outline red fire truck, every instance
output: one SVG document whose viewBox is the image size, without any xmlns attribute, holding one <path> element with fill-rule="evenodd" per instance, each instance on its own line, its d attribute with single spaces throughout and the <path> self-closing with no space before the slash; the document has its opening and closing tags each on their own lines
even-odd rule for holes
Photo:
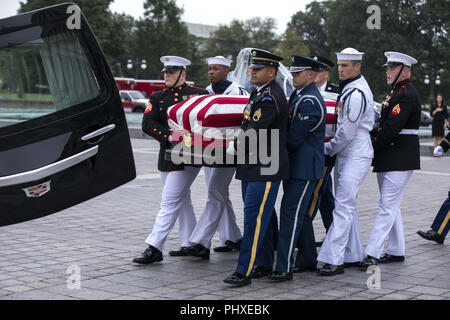
<svg viewBox="0 0 450 320">
<path fill-rule="evenodd" d="M 123 78 L 115 77 L 115 81 L 119 90 L 134 90 L 139 91 L 147 98 L 154 93 L 161 91 L 167 88 L 165 85 L 164 80 L 146 80 L 144 79 L 140 80 L 133 78 Z M 192 85 L 195 83 L 191 81 L 186 81 L 187 84 Z"/>
<path fill-rule="evenodd" d="M 165 84 L 163 80 L 139 80 L 132 78 L 115 78 L 115 81 L 119 90 L 135 90 L 140 92 L 147 98 L 154 93 L 166 89 Z"/>
</svg>

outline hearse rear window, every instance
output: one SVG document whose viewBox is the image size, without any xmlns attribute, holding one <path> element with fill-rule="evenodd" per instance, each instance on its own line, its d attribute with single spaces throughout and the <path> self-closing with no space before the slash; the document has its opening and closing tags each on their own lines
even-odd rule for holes
<svg viewBox="0 0 450 320">
<path fill-rule="evenodd" d="M 91 100 L 99 95 L 100 87 L 80 41 L 75 33 L 67 32 L 49 35 L 43 38 L 37 37 L 31 39 L 22 40 L 37 32 L 28 29 L 4 35 L 0 37 L 2 45 L 0 49 L 0 127 L 4 127 L 39 117 Z M 31 29 L 40 29 L 38 26 Z"/>
</svg>

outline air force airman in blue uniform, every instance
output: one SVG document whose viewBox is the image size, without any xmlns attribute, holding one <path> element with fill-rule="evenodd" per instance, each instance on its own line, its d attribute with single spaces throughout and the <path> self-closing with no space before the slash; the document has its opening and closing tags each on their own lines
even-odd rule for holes
<svg viewBox="0 0 450 320">
<path fill-rule="evenodd" d="M 267 262 L 262 260 L 271 260 L 270 268 L 273 264 L 273 250 L 272 237 L 268 236 L 271 230 L 271 219 L 281 181 L 289 177 L 289 160 L 286 142 L 286 137 L 288 122 L 288 108 L 286 96 L 281 88 L 275 81 L 279 64 L 282 58 L 262 50 L 252 49 L 251 80 L 257 87 L 252 92 L 244 112 L 242 126 L 242 133 L 227 148 L 228 153 L 237 153 L 238 162 L 236 168 L 236 178 L 242 181 L 242 194 L 244 202 L 244 230 L 236 272 L 226 278 L 224 282 L 239 286 L 250 284 L 254 266 L 259 265 L 265 266 Z M 249 137 L 253 135 L 258 141 L 252 141 Z M 269 163 L 264 159 L 267 154 L 270 159 Z M 264 253 L 259 253 L 264 246 Z"/>
<path fill-rule="evenodd" d="M 280 218 L 280 229 L 278 235 L 277 258 L 275 270 L 270 276 L 272 280 L 281 282 L 292 279 L 292 270 L 294 259 L 293 253 L 298 239 L 301 233 L 302 252 L 310 257 L 309 265 L 315 269 L 317 256 L 312 221 L 304 219 L 309 207 L 310 201 L 318 181 L 322 178 L 324 169 L 324 145 L 326 121 L 326 106 L 321 94 L 314 81 L 317 72 L 326 67 L 320 62 L 310 58 L 297 55 L 290 55 L 292 62 L 290 70 L 293 76 L 293 84 L 296 89 L 289 99 L 290 115 L 290 123 L 287 142 L 290 164 L 290 175 L 288 180 L 283 182 L 284 193 L 281 205 Z"/>
</svg>

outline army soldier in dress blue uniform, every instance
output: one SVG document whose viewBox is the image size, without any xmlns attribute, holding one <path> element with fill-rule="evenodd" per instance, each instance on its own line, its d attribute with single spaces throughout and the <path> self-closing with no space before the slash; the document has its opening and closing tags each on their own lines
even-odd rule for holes
<svg viewBox="0 0 450 320">
<path fill-rule="evenodd" d="M 282 89 L 275 81 L 279 64 L 282 58 L 262 50 L 252 49 L 251 80 L 257 87 L 252 92 L 244 112 L 240 136 L 230 143 L 227 149 L 228 154 L 237 152 L 238 162 L 236 168 L 236 178 L 242 181 L 242 192 L 244 203 L 244 230 L 236 272 L 226 278 L 224 282 L 239 286 L 250 284 L 254 266 L 272 266 L 274 254 L 270 226 L 275 203 L 281 181 L 289 177 L 289 160 L 286 142 L 286 137 L 288 122 L 288 111 L 287 100 Z M 253 133 L 258 141 L 249 142 L 246 136 Z M 269 164 L 264 160 L 265 154 L 269 155 L 270 159 Z M 266 247 L 265 252 L 260 252 L 262 246 Z"/>
<path fill-rule="evenodd" d="M 292 73 L 295 90 L 289 99 L 290 123 L 287 139 L 287 145 L 289 154 L 290 172 L 289 179 L 283 183 L 284 194 L 281 205 L 280 218 L 280 229 L 278 235 L 277 260 L 275 270 L 270 276 L 271 280 L 280 282 L 293 279 L 292 271 L 294 256 L 294 251 L 298 239 L 300 244 L 303 257 L 308 257 L 307 265 L 315 268 L 317 263 L 316 259 L 317 255 L 312 220 L 304 219 L 308 211 L 313 193 L 318 181 L 322 178 L 324 169 L 324 146 L 326 119 L 327 113 L 325 103 L 319 90 L 314 81 L 317 72 L 324 68 L 323 64 L 316 60 L 298 55 L 290 55 L 292 65 L 289 71 Z"/>
<path fill-rule="evenodd" d="M 448 198 L 444 202 L 439 210 L 437 215 L 435 218 L 430 230 L 426 232 L 420 231 L 416 232 L 424 239 L 437 242 L 439 244 L 443 244 L 446 236 L 449 231 L 450 227 L 450 190 L 448 191 Z M 439 157 L 443 155 L 443 153 L 448 151 L 450 147 L 450 131 L 447 135 L 434 150 L 434 156 Z"/>
<path fill-rule="evenodd" d="M 144 132 L 160 142 L 160 149 L 158 161 L 158 169 L 161 173 L 161 178 L 164 186 L 161 203 L 161 207 L 151 233 L 145 241 L 148 247 L 141 255 L 132 260 L 136 263 L 147 264 L 162 261 L 162 253 L 165 240 L 178 218 L 179 233 L 181 244 L 181 250 L 171 251 L 168 253 L 173 256 L 180 256 L 187 255 L 185 248 L 194 245 L 188 240 L 196 224 L 196 220 L 191 200 L 190 188 L 201 167 L 178 165 L 164 159 L 165 151 L 170 147 L 172 134 L 167 121 L 167 109 L 173 105 L 192 96 L 208 94 L 207 90 L 187 85 L 185 81 L 186 75 L 186 66 L 190 65 L 190 61 L 184 58 L 175 56 L 165 56 L 160 59 L 163 64 L 164 80 L 168 89 L 151 95 L 143 117 L 142 128 Z"/>
<path fill-rule="evenodd" d="M 419 94 L 409 80 L 411 75 L 411 66 L 418 62 L 412 56 L 397 52 L 384 52 L 387 58 L 386 67 L 387 82 L 393 89 L 381 106 L 379 127 L 375 137 L 372 141 L 375 154 L 373 164 L 377 177 L 380 193 L 379 211 L 365 250 L 366 256 L 361 263 L 361 267 L 365 269 L 370 266 L 379 263 L 404 262 L 405 243 L 401 213 L 400 207 L 406 186 L 414 170 L 420 169 L 420 149 L 418 133 L 421 114 L 421 106 Z M 389 237 L 386 254 L 382 256 L 385 240 Z"/>
</svg>

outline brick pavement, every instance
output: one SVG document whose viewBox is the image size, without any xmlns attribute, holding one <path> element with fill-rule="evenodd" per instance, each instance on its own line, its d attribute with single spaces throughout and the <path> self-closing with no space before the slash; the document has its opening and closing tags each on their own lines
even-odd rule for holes
<svg viewBox="0 0 450 320">
<path fill-rule="evenodd" d="M 167 239 L 162 262 L 154 265 L 142 266 L 131 263 L 131 259 L 145 249 L 144 241 L 151 229 L 158 211 L 162 187 L 156 167 L 158 144 L 152 140 L 142 139 L 132 139 L 138 174 L 138 178 L 128 184 L 90 201 L 53 215 L 33 221 L 0 228 L 0 299 L 163 299 L 235 300 L 290 299 L 322 299 L 326 300 L 345 299 L 398 299 L 402 300 L 413 299 L 450 299 L 450 276 L 447 271 L 450 260 L 450 248 L 448 244 L 440 245 L 423 240 L 416 233 L 417 229 L 428 230 L 437 211 L 447 196 L 450 179 L 450 158 L 422 157 L 422 171 L 414 173 L 408 185 L 402 205 L 402 209 L 406 240 L 406 262 L 389 265 L 380 265 L 381 275 L 380 289 L 368 289 L 367 280 L 370 275 L 356 268 L 346 269 L 344 274 L 331 277 L 321 277 L 312 272 L 294 275 L 294 281 L 274 284 L 265 279 L 254 280 L 250 286 L 238 288 L 227 285 L 221 281 L 235 270 L 238 253 L 211 253 L 210 262 L 191 257 L 169 257 L 167 251 L 178 248 L 177 225 Z M 358 203 L 362 236 L 365 245 L 376 216 L 379 194 L 375 174 L 369 173 L 361 188 Z M 204 204 L 206 191 L 202 173 L 194 182 L 193 203 L 198 217 Z M 243 226 L 243 204 L 240 198 L 240 183 L 233 179 L 230 192 L 239 225 Z M 319 218 L 315 220 L 316 239 L 321 240 L 324 236 L 324 229 Z M 70 272 L 74 268 L 80 269 L 80 289 L 74 288 L 76 276 Z M 216 236 L 213 240 L 213 247 L 219 243 Z M 278 209 L 282 194 L 278 198 Z"/>
</svg>

